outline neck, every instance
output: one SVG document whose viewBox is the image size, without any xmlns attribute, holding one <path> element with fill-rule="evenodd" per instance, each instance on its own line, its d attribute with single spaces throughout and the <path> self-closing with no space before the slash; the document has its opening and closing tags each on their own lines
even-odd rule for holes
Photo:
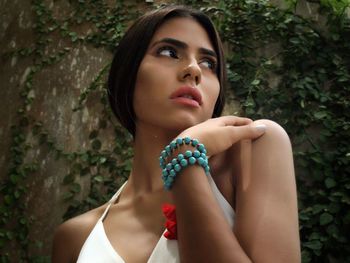
<svg viewBox="0 0 350 263">
<path fill-rule="evenodd" d="M 172 141 L 179 132 L 162 130 L 156 127 L 143 127 L 139 125 L 136 132 L 134 143 L 134 155 L 132 169 L 128 182 L 131 191 L 136 195 L 141 195 L 156 192 L 163 191 L 163 183 L 161 177 L 161 169 L 159 166 L 159 159 L 160 153 L 164 148 L 167 145 Z"/>
</svg>

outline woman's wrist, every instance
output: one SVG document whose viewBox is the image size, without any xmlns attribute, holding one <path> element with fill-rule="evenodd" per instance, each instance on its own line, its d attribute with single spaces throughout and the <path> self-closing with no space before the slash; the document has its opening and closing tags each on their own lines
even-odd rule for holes
<svg viewBox="0 0 350 263">
<path fill-rule="evenodd" d="M 207 152 L 204 145 L 200 143 L 197 139 L 193 139 L 189 137 L 182 138 L 176 138 L 168 145 L 165 148 L 161 153 L 161 155 L 159 159 L 162 170 L 162 177 L 164 184 L 164 189 L 170 190 L 175 181 L 176 177 L 179 175 L 182 170 L 187 169 L 188 166 L 196 165 L 202 167 L 207 175 L 209 174 L 210 168 L 208 164 L 208 158 L 206 154 Z"/>
</svg>

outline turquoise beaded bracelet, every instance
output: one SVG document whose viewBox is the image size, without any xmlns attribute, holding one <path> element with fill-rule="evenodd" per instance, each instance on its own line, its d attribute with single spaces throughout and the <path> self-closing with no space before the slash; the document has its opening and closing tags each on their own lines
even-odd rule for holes
<svg viewBox="0 0 350 263">
<path fill-rule="evenodd" d="M 200 143 L 197 139 L 192 139 L 188 137 L 183 138 L 178 138 L 165 147 L 165 148 L 161 153 L 161 155 L 159 159 L 162 170 L 162 178 L 164 183 L 164 187 L 166 190 L 170 190 L 174 182 L 177 175 L 181 170 L 189 165 L 199 164 L 204 169 L 206 174 L 208 175 L 210 170 L 208 163 L 208 158 L 206 154 L 207 152 L 204 145 Z M 172 155 L 173 151 L 179 147 L 184 144 L 193 146 L 195 149 L 193 152 L 189 150 L 184 153 L 180 153 L 177 157 L 172 159 L 171 161 L 167 163 L 167 159 Z"/>
</svg>

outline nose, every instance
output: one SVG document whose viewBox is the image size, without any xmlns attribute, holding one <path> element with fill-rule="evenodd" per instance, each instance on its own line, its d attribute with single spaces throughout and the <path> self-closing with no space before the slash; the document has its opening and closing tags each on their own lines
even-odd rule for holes
<svg viewBox="0 0 350 263">
<path fill-rule="evenodd" d="M 179 77 L 181 81 L 190 81 L 195 83 L 195 85 L 198 85 L 201 81 L 201 69 L 195 59 L 194 59 L 189 62 L 187 62 L 180 72 Z"/>
</svg>

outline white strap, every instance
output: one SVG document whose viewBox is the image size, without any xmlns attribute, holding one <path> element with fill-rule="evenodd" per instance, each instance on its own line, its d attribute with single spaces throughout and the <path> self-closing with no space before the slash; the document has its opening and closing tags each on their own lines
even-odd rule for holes
<svg viewBox="0 0 350 263">
<path fill-rule="evenodd" d="M 125 185 L 126 185 L 127 181 L 118 189 L 118 190 L 112 197 L 108 202 L 108 205 L 105 210 L 100 219 L 102 221 L 104 220 L 112 204 L 115 203 L 116 200 L 119 196 L 121 192 Z"/>
</svg>

